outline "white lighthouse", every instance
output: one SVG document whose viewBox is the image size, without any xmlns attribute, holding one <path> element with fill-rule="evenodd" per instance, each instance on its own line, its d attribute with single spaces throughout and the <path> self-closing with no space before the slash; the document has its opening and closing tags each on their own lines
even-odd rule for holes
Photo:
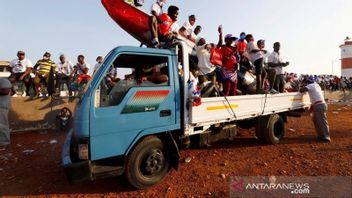
<svg viewBox="0 0 352 198">
<path fill-rule="evenodd" d="M 345 43 L 340 46 L 341 50 L 341 74 L 342 76 L 346 76 L 348 78 L 352 77 L 352 39 L 349 37 L 348 36 L 345 40 Z"/>
</svg>

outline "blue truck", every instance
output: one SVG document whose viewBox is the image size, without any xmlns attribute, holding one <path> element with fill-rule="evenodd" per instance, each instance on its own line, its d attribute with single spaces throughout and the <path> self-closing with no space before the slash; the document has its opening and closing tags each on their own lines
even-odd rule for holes
<svg viewBox="0 0 352 198">
<path fill-rule="evenodd" d="M 112 50 L 106 57 L 103 64 L 95 74 L 84 90 L 78 101 L 74 114 L 74 124 L 66 138 L 62 154 L 62 161 L 68 179 L 73 182 L 92 180 L 124 174 L 131 185 L 138 189 L 144 189 L 161 182 L 172 168 L 177 169 L 180 161 L 179 150 L 191 143 L 195 145 L 205 145 L 220 140 L 236 136 L 236 127 L 255 128 L 257 137 L 270 143 L 277 144 L 283 138 L 287 116 L 296 114 L 301 110 L 310 105 L 307 96 L 297 93 L 276 94 L 202 98 L 202 105 L 192 107 L 188 93 L 191 81 L 191 75 L 189 69 L 189 55 L 191 51 L 183 42 L 179 42 L 171 49 L 157 49 L 134 47 L 118 47 Z M 118 78 L 113 77 L 117 72 Z"/>
</svg>

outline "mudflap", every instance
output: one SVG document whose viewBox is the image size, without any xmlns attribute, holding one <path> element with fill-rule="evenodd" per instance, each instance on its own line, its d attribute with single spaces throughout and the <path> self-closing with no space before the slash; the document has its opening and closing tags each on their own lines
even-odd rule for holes
<svg viewBox="0 0 352 198">
<path fill-rule="evenodd" d="M 169 147 L 168 148 L 170 153 L 171 161 L 171 167 L 175 169 L 176 170 L 178 170 L 179 166 L 180 159 L 180 155 L 178 146 L 174 138 L 170 132 L 168 132 L 166 136 L 166 144 L 171 146 Z"/>
<path fill-rule="evenodd" d="M 72 128 L 66 137 L 62 153 L 62 164 L 64 168 L 65 172 L 66 175 L 70 183 L 80 183 L 80 182 L 92 180 L 92 168 L 91 161 L 86 160 L 88 161 L 74 162 L 73 164 L 70 154 L 71 144 L 73 133 L 73 132 Z"/>
<path fill-rule="evenodd" d="M 82 162 L 75 163 L 68 165 L 64 166 L 65 173 L 70 183 L 79 183 L 87 181 L 91 181 L 93 180 L 92 175 L 91 168 L 92 170 L 91 162 L 89 161 L 84 161 Z"/>
</svg>

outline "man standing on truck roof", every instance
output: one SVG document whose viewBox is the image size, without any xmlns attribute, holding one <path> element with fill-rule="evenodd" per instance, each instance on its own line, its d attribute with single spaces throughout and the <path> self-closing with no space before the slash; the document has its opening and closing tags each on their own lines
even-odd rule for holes
<svg viewBox="0 0 352 198">
<path fill-rule="evenodd" d="M 2 146 L 10 144 L 10 132 L 8 118 L 8 113 L 10 106 L 10 94 L 12 85 L 11 84 L 9 80 L 5 78 L 0 78 L 0 146 Z"/>
<path fill-rule="evenodd" d="M 303 92 L 308 92 L 311 102 L 310 112 L 311 110 L 312 112 L 314 125 L 318 136 L 318 140 L 320 141 L 327 142 L 331 142 L 330 134 L 329 130 L 329 126 L 326 113 L 327 109 L 327 105 L 325 102 L 320 85 L 316 83 L 315 78 L 311 76 L 306 80 L 308 85 L 305 86 L 300 89 L 300 92 L 305 93 Z"/>
</svg>

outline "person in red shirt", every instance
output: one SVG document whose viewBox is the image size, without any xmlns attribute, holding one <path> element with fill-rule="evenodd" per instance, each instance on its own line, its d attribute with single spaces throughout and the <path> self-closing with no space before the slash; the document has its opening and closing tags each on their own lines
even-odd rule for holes
<svg viewBox="0 0 352 198">
<path fill-rule="evenodd" d="M 236 55 L 237 51 L 236 47 L 233 47 L 232 44 L 238 39 L 231 34 L 227 34 L 225 37 L 225 45 L 223 45 L 223 41 L 222 37 L 223 33 L 222 27 L 219 27 L 218 32 L 219 30 L 219 41 L 217 47 L 220 51 L 222 55 L 223 61 L 222 69 L 221 70 L 221 74 L 223 78 L 223 92 L 225 96 L 235 96 L 237 91 L 237 85 L 238 81 L 237 76 L 237 62 Z"/>
<path fill-rule="evenodd" d="M 152 47 L 157 48 L 160 46 L 160 42 L 168 42 L 177 37 L 178 27 L 177 23 L 176 22 L 178 17 L 179 9 L 178 7 L 174 6 L 169 6 L 168 11 L 168 13 L 160 13 L 159 17 L 154 15 L 157 15 L 155 12 L 152 12 L 153 16 L 150 18 L 149 23 L 152 40 L 149 44 Z"/>
<path fill-rule="evenodd" d="M 159 18 L 161 19 L 162 23 L 160 23 L 158 27 L 159 31 L 159 39 L 162 43 L 162 41 L 166 42 L 170 41 L 175 38 L 177 38 L 178 33 L 178 27 L 176 22 L 178 17 L 179 12 L 179 8 L 175 6 L 169 6 L 168 11 L 168 13 L 165 13 L 161 14 Z"/>
<path fill-rule="evenodd" d="M 245 39 L 246 35 L 245 31 L 244 33 L 243 31 L 240 35 L 240 38 L 236 41 L 236 45 L 238 52 L 242 59 L 243 54 L 246 50 L 247 44 Z"/>
</svg>

